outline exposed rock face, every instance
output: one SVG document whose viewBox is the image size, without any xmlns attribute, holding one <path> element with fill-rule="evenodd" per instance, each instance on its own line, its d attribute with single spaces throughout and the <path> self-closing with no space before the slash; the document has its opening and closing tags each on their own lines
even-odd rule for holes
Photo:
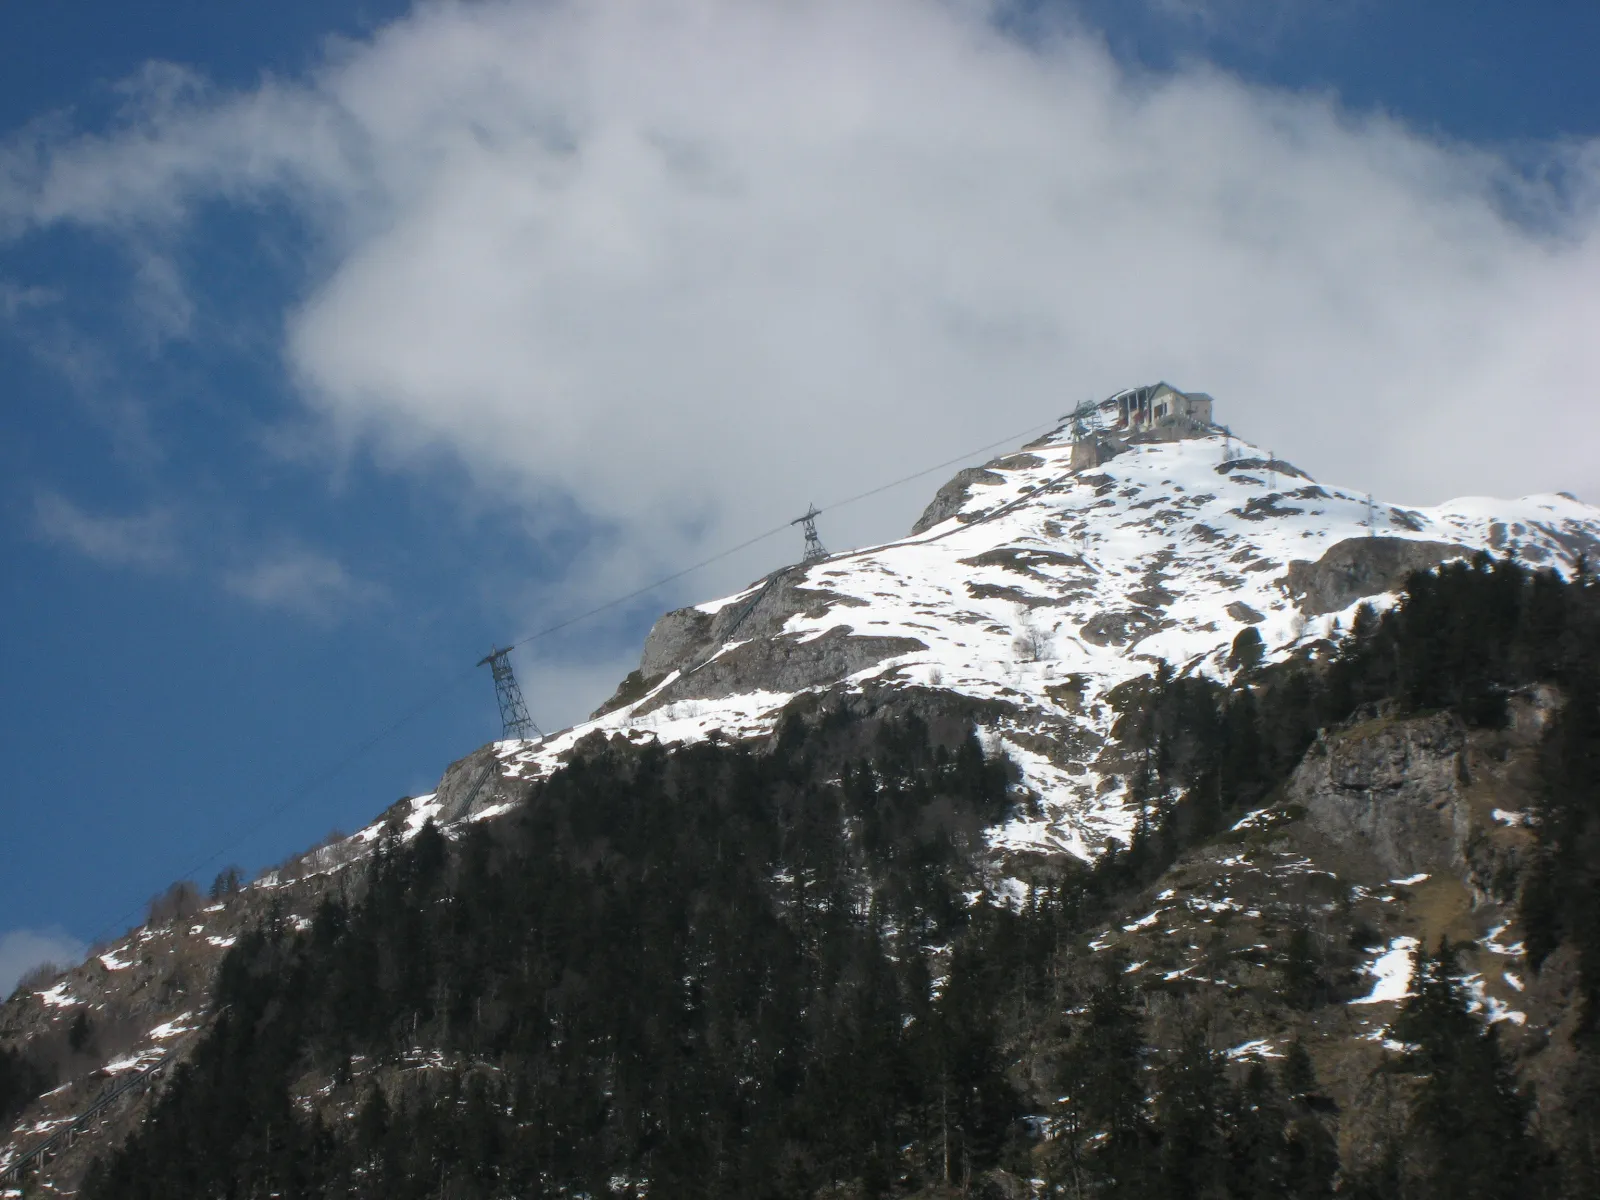
<svg viewBox="0 0 1600 1200">
<path fill-rule="evenodd" d="M 916 535 L 939 524 L 960 512 L 969 500 L 974 485 L 996 485 L 1004 482 L 1004 476 L 986 468 L 964 468 L 938 490 L 934 498 L 911 528 L 911 534 Z"/>
<path fill-rule="evenodd" d="M 858 636 L 845 620 L 817 637 L 782 633 L 791 616 L 823 617 L 838 607 L 861 607 L 861 600 L 802 585 L 805 576 L 791 568 L 770 575 L 753 592 L 710 613 L 696 607 L 670 612 L 658 620 L 647 640 L 637 678 L 631 677 L 601 712 L 628 702 L 624 690 L 649 691 L 674 670 L 681 676 L 651 697 L 641 714 L 687 699 L 714 699 L 751 691 L 792 692 L 839 681 L 871 665 L 897 655 L 928 649 L 923 642 L 909 637 Z"/>
<path fill-rule="evenodd" d="M 473 817 L 489 808 L 503 805 L 514 798 L 515 788 L 501 773 L 494 745 L 492 743 L 449 765 L 441 779 L 434 797 L 438 810 L 434 818 L 437 823 L 446 824 Z"/>
<path fill-rule="evenodd" d="M 1437 872 L 1460 873 L 1466 867 L 1470 820 L 1462 794 L 1465 735 L 1458 721 L 1445 715 L 1403 720 L 1378 720 L 1343 731 L 1313 748 L 1297 770 L 1290 785 L 1291 798 L 1305 807 L 1313 828 L 1378 863 L 1394 877 Z"/>
<path fill-rule="evenodd" d="M 777 636 L 791 617 L 801 614 L 817 618 L 839 604 L 858 607 L 862 602 L 818 588 L 801 586 L 805 578 L 794 568 L 784 568 L 759 583 L 754 590 L 712 612 L 693 607 L 667 613 L 657 621 L 647 639 L 641 659 L 640 672 L 645 678 L 659 679 L 674 670 L 688 671 L 701 663 L 720 646 L 732 640 L 746 641 Z"/>
<path fill-rule="evenodd" d="M 1078 627 L 1080 635 L 1086 642 L 1099 647 L 1112 646 L 1122 646 L 1142 638 L 1162 627 L 1162 620 L 1158 615 L 1147 610 L 1136 609 L 1098 614 Z"/>
<path fill-rule="evenodd" d="M 667 612 L 656 621 L 647 638 L 642 654 L 639 671 L 646 678 L 660 678 L 712 641 L 715 615 L 693 607 Z"/>
<path fill-rule="evenodd" d="M 715 699 L 753 691 L 794 692 L 844 679 L 887 658 L 928 649 L 923 642 L 910 638 L 854 635 L 848 626 L 838 626 L 817 637 L 806 638 L 788 635 L 745 642 L 698 667 L 660 691 L 640 712 L 648 712 L 683 699 Z"/>
<path fill-rule="evenodd" d="M 1309 617 L 1340 611 L 1361 598 L 1399 589 L 1413 570 L 1426 569 L 1470 553 L 1466 547 L 1438 542 L 1385 537 L 1349 538 L 1332 545 L 1316 563 L 1300 560 L 1289 563 L 1287 585 L 1301 611 Z"/>
</svg>

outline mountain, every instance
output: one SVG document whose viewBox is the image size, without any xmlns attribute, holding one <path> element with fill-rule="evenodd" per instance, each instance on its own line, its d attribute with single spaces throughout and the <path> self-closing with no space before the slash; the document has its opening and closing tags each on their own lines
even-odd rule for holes
<svg viewBox="0 0 1600 1200">
<path fill-rule="evenodd" d="M 975 715 L 989 747 L 1016 762 L 1038 809 L 991 833 L 991 845 L 1020 853 L 1093 855 L 1111 837 L 1126 840 L 1131 828 L 1125 767 L 1107 741 L 1116 718 L 1115 690 L 1165 661 L 1179 672 L 1228 677 L 1233 642 L 1246 628 L 1258 632 L 1268 660 L 1319 652 L 1364 602 L 1385 606 L 1412 570 L 1484 551 L 1566 571 L 1580 555 L 1600 552 L 1600 511 L 1565 495 L 1456 500 L 1436 507 L 1369 506 L 1366 494 L 1313 482 L 1304 472 L 1217 431 L 1177 429 L 1101 450 L 1111 455 L 1091 468 L 1074 468 L 1072 432 L 1064 426 L 1016 452 L 960 474 L 942 487 L 906 539 L 779 570 L 735 595 L 664 615 L 648 637 L 640 666 L 595 718 L 533 746 L 499 748 L 512 778 L 538 777 L 555 768 L 574 745 L 597 733 L 680 745 L 717 732 L 733 739 L 767 735 L 799 695 L 846 694 L 876 704 L 897 692 Z"/>
<path fill-rule="evenodd" d="M 94 1155 L 133 1137 L 90 1184 L 94 1195 L 176 1194 L 178 1163 L 196 1195 L 326 1189 L 396 1196 L 426 1163 L 442 1194 L 865 1195 L 1077 1186 L 1111 1194 L 1189 1194 L 1203 1163 L 1214 1192 L 1259 1174 L 1259 1194 L 1435 1194 L 1446 1163 L 1478 1161 L 1442 1136 L 1417 1055 L 1482 1103 L 1451 1118 L 1530 1180 L 1540 1153 L 1570 1165 L 1587 1128 L 1574 1114 L 1595 1087 L 1586 1002 L 1600 975 L 1583 912 L 1594 891 L 1588 805 L 1600 755 L 1583 722 L 1597 595 L 1582 565 L 1600 545 L 1600 512 L 1564 494 L 1404 508 L 1330 485 L 1198 421 L 1128 427 L 1126 402 L 1103 432 L 1070 423 L 941 487 L 907 539 L 781 569 L 734 595 L 662 616 L 637 669 L 590 721 L 536 742 L 496 742 L 449 766 L 436 790 L 241 887 L 220 879 L 208 901 L 181 884 L 152 906 L 151 921 L 58 978 L 30 981 L 0 1009 L 0 1115 L 15 1120 L 0 1171 L 63 1133 L 38 1178 L 74 1188 Z M 1544 1143 L 1531 1150 L 1511 1079 L 1535 1096 Z"/>
</svg>

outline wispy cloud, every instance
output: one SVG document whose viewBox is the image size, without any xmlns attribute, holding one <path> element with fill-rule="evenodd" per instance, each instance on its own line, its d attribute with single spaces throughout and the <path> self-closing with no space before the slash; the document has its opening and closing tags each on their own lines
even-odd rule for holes
<svg viewBox="0 0 1600 1200">
<path fill-rule="evenodd" d="M 151 570 L 176 568 L 181 564 L 181 555 L 172 511 L 164 509 L 129 515 L 93 514 L 57 492 L 43 491 L 35 496 L 34 523 L 36 531 L 47 540 L 105 566 L 132 567 Z"/>
<path fill-rule="evenodd" d="M 22 285 L 10 280 L 0 279 L 0 315 L 10 321 L 25 311 L 44 307 L 54 302 L 59 294 L 50 289 L 34 286 Z"/>
<path fill-rule="evenodd" d="M 21 979 L 31 971 L 47 963 L 63 967 L 75 965 L 83 959 L 88 949 L 85 944 L 60 929 L 33 930 L 15 929 L 0 934 L 0 999 L 9 996 Z"/>
<path fill-rule="evenodd" d="M 228 95 L 166 67 L 133 82 L 123 125 L 77 137 L 40 125 L 0 151 L 0 232 L 80 225 L 139 239 L 188 236 L 204 204 L 285 202 L 305 219 L 327 268 L 286 319 L 285 367 L 327 429 L 380 446 L 392 464 L 447 456 L 470 467 L 483 486 L 602 533 L 572 571 L 607 592 L 830 499 L 1052 415 L 1085 396 L 1159 378 L 1214 393 L 1222 420 L 1321 474 L 1413 503 L 1465 492 L 1600 491 L 1600 340 L 1600 143 L 1564 145 L 1516 162 L 1339 107 L 1336 99 L 1254 87 L 1199 63 L 1163 76 L 1124 72 L 1095 35 L 1066 28 L 1027 44 L 998 31 L 984 3 L 695 0 L 425 5 L 306 77 Z M 349 592 L 339 571 L 289 563 L 239 574 L 234 590 L 267 604 Z M 830 519 L 828 537 L 843 544 L 887 536 L 916 509 L 901 493 Z M 1172 1 L 1179 20 L 1217 23 L 1247 9 L 1244 0 Z"/>
<path fill-rule="evenodd" d="M 288 546 L 246 565 L 225 572 L 221 581 L 229 592 L 263 608 L 277 609 L 322 622 L 331 622 L 354 608 L 371 603 L 384 594 L 377 586 L 354 577 L 335 559 L 314 550 Z"/>
</svg>

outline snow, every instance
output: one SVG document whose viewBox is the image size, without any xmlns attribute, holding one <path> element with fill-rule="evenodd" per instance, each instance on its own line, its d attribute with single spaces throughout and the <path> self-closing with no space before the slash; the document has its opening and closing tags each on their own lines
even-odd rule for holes
<svg viewBox="0 0 1600 1200">
<path fill-rule="evenodd" d="M 1287 472 L 1219 472 L 1225 448 L 1221 436 L 1137 446 L 1088 471 L 1072 471 L 1070 437 L 1061 429 L 1030 446 L 1018 465 L 990 466 L 1001 482 L 973 485 L 960 512 L 920 534 L 789 568 L 785 582 L 817 593 L 819 601 L 788 618 L 781 635 L 802 642 L 835 631 L 912 639 L 922 647 L 869 665 L 851 677 L 811 689 L 930 688 L 992 704 L 999 713 L 985 731 L 986 747 L 1011 758 L 1037 804 L 985 835 L 996 851 L 1064 853 L 1091 859 L 1111 840 L 1126 843 L 1134 825 L 1124 780 L 1096 769 L 1095 760 L 1117 717 L 1106 700 L 1113 689 L 1166 661 L 1178 669 L 1226 679 L 1228 650 L 1240 630 L 1254 626 L 1272 659 L 1349 627 L 1361 602 L 1308 621 L 1287 596 L 1287 569 L 1294 560 L 1314 561 L 1339 542 L 1368 535 L 1365 492 L 1323 485 Z M 762 690 L 662 704 L 662 689 L 685 686 L 675 671 L 637 701 L 537 741 L 505 741 L 496 745 L 506 777 L 531 780 L 554 772 L 579 740 L 595 732 L 670 745 L 702 741 L 714 732 L 734 741 L 768 735 L 797 692 Z M 1600 536 L 1600 511 L 1564 496 L 1535 496 L 1508 501 L 1468 498 L 1430 507 L 1379 505 L 1387 537 L 1459 544 L 1463 556 L 1498 544 L 1514 549 L 1527 561 L 1566 568 L 1564 540 Z M 754 598 L 766 580 L 696 607 L 708 615 Z M 405 822 L 408 835 L 438 809 L 430 796 L 414 801 Z M 1272 822 L 1264 809 L 1238 823 L 1241 831 Z M 1397 599 L 1386 593 L 1367 599 L 1381 610 Z M 1261 450 L 1239 443 L 1245 457 L 1264 457 Z M 356 835 L 370 842 L 381 825 Z"/>
<path fill-rule="evenodd" d="M 469 815 L 466 819 L 472 822 L 476 822 L 488 820 L 501 816 L 518 806 L 514 803 L 508 802 L 487 807 Z"/>
<path fill-rule="evenodd" d="M 1524 953 L 1524 947 L 1521 941 L 1508 945 L 1504 944 L 1499 941 L 1500 936 L 1508 929 L 1510 923 L 1501 923 L 1490 930 L 1484 938 L 1479 939 L 1477 944 L 1490 953 L 1507 957 L 1521 957 Z"/>
<path fill-rule="evenodd" d="M 83 1003 L 70 994 L 67 982 L 63 980 L 47 990 L 36 993 L 43 1003 L 52 1007 L 68 1007 Z"/>
<path fill-rule="evenodd" d="M 1465 977 L 1463 982 L 1470 998 L 1468 1007 L 1470 1011 L 1484 1013 L 1486 1021 L 1491 1024 L 1506 1021 L 1522 1027 L 1526 1020 L 1526 1014 L 1512 1009 L 1504 1002 L 1487 992 L 1485 981 L 1481 975 L 1476 973 Z M 1515 990 L 1521 991 L 1520 983 Z"/>
<path fill-rule="evenodd" d="M 1404 999 L 1409 995 L 1409 983 L 1413 970 L 1413 952 L 1418 945 L 1417 938 L 1402 936 L 1392 940 L 1387 950 L 1366 969 L 1366 973 L 1376 978 L 1373 987 L 1368 996 L 1350 1001 L 1351 1005 L 1359 1005 L 1394 1002 Z"/>
<path fill-rule="evenodd" d="M 147 1036 L 151 1039 L 159 1041 L 168 1039 L 191 1031 L 192 1027 L 181 1024 L 194 1015 L 187 1011 L 171 1021 L 163 1023 L 150 1030 Z"/>
<path fill-rule="evenodd" d="M 1269 807 L 1256 810 L 1245 815 L 1230 828 L 1234 832 L 1244 831 L 1268 824 L 1271 816 L 1275 814 L 1275 810 Z"/>
<path fill-rule="evenodd" d="M 1505 810 L 1496 807 L 1492 812 L 1492 819 L 1498 823 L 1513 827 L 1525 826 L 1530 819 L 1525 812 Z"/>
<path fill-rule="evenodd" d="M 122 970 L 131 968 L 133 964 L 120 958 L 117 951 L 114 950 L 103 955 L 99 956 L 99 960 L 106 969 L 111 971 Z"/>
<path fill-rule="evenodd" d="M 165 1052 L 159 1048 L 139 1052 L 116 1059 L 104 1064 L 101 1070 L 107 1074 L 119 1074 L 136 1070 L 141 1070 L 157 1062 L 164 1056 Z"/>
<path fill-rule="evenodd" d="M 1388 885 L 1393 886 L 1402 887 L 1411 886 L 1422 883 L 1430 877 L 1429 873 L 1423 872 L 1402 878 L 1390 880 Z"/>
<path fill-rule="evenodd" d="M 1233 1061 L 1248 1060 L 1279 1059 L 1285 1056 L 1273 1049 L 1270 1041 L 1265 1039 L 1255 1039 L 1243 1043 L 1226 1051 L 1226 1057 Z"/>
</svg>

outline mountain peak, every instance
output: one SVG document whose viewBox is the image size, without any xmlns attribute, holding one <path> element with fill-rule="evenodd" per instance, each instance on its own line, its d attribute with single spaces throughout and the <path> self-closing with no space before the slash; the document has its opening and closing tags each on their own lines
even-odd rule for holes
<svg viewBox="0 0 1600 1200">
<path fill-rule="evenodd" d="M 1159 383 L 1122 392 L 1068 415 L 1053 432 L 948 480 L 906 538 L 780 569 L 734 595 L 664 614 L 646 641 L 640 667 L 591 720 L 541 742 L 501 744 L 508 774 L 542 776 L 590 734 L 677 743 L 719 734 L 736 740 L 771 733 L 785 708 L 800 695 L 891 696 L 982 711 L 985 736 L 1019 765 L 1034 815 L 990 834 L 996 849 L 1091 856 L 1111 837 L 1125 838 L 1131 823 L 1120 764 L 1102 756 L 1116 716 L 1110 693 L 1165 661 L 1175 672 L 1227 677 L 1233 641 L 1248 627 L 1260 634 L 1268 658 L 1309 652 L 1347 628 L 1359 603 L 1385 604 L 1412 570 L 1485 551 L 1566 572 L 1579 554 L 1600 550 L 1600 511 L 1561 494 L 1500 501 L 1472 498 L 1424 508 L 1373 502 L 1361 491 L 1316 483 L 1307 473 L 1211 424 L 1212 398 Z"/>
</svg>

